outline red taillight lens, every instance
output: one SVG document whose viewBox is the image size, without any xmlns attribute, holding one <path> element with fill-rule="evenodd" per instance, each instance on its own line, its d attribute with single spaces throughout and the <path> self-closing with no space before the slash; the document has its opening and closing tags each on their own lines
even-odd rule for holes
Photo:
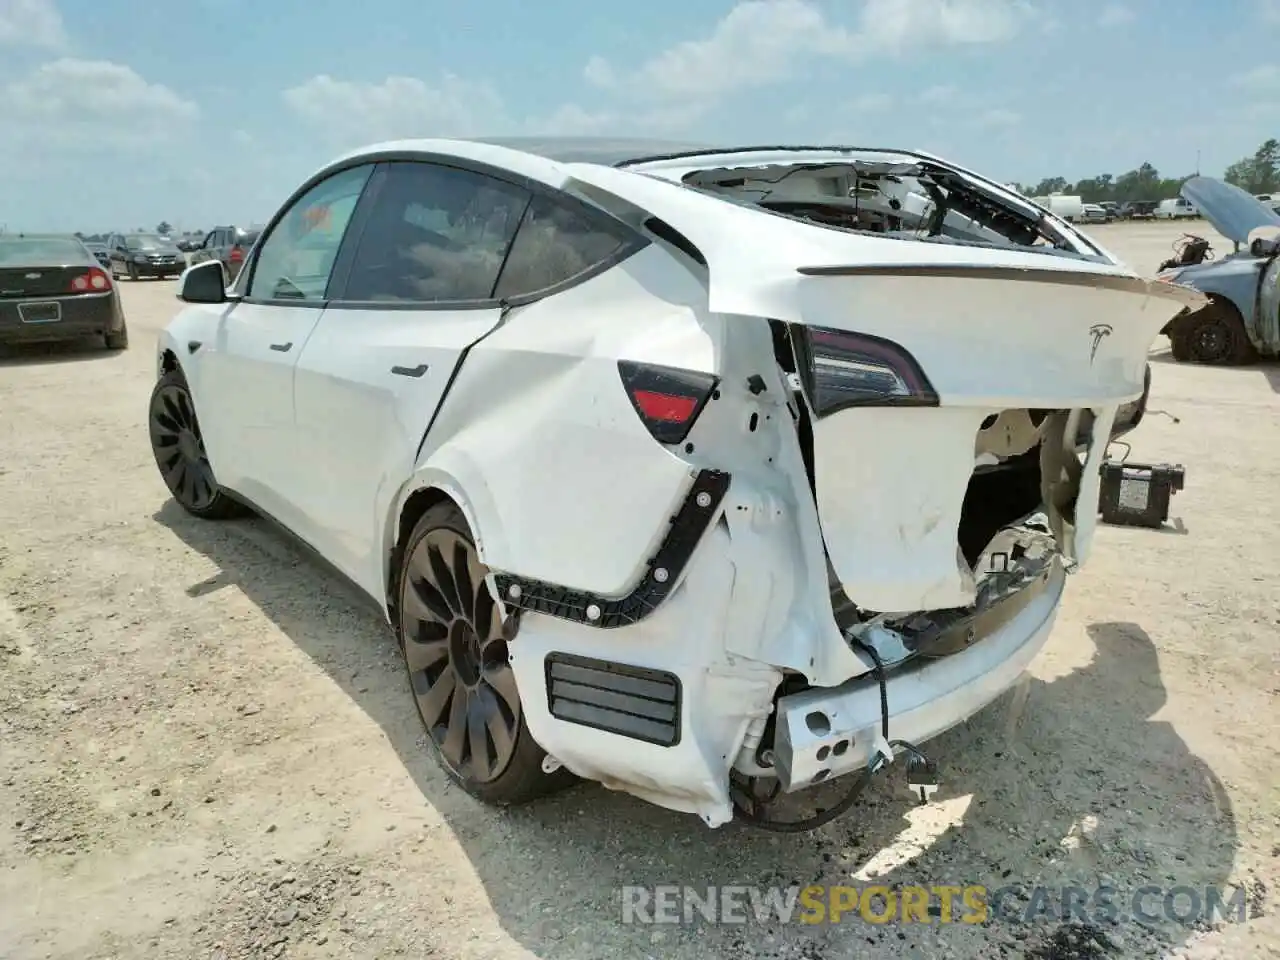
<svg viewBox="0 0 1280 960">
<path fill-rule="evenodd" d="M 902 346 L 874 336 L 824 328 L 811 328 L 806 339 L 809 399 L 819 417 L 853 406 L 883 405 L 937 406 L 938 398 L 932 386 L 914 358 Z"/>
<path fill-rule="evenodd" d="M 240 262 L 245 258 L 242 249 L 238 246 L 232 248 L 229 255 L 229 260 L 232 262 Z"/>
<path fill-rule="evenodd" d="M 618 367 L 624 386 L 636 412 L 652 436 L 661 443 L 680 443 L 686 438 L 718 383 L 718 377 L 706 373 L 624 360 L 619 360 Z"/>
<path fill-rule="evenodd" d="M 86 272 L 73 278 L 71 282 L 71 292 L 76 293 L 102 292 L 111 288 L 110 279 L 105 272 L 97 268 L 91 268 Z"/>
</svg>

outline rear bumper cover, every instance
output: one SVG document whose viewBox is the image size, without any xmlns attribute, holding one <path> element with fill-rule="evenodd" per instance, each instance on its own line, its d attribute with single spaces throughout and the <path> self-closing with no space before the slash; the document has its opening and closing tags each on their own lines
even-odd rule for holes
<svg viewBox="0 0 1280 960">
<path fill-rule="evenodd" d="M 1007 622 L 967 649 L 936 660 L 916 661 L 889 675 L 886 683 L 890 716 L 889 737 L 922 743 L 963 722 L 1012 687 L 1047 642 L 1056 618 L 1066 579 L 1065 567 L 1056 559 L 1037 581 L 1010 601 L 1021 601 L 1021 608 Z M 816 688 L 782 698 L 777 703 L 775 766 L 784 791 L 793 791 L 867 767 L 880 734 L 881 712 L 879 685 L 874 675 L 864 675 L 834 688 Z"/>
<path fill-rule="evenodd" d="M 84 336 L 99 335 L 120 330 L 125 323 L 115 291 L 106 294 L 24 299 L 0 301 L 0 343 L 34 342 L 70 339 Z M 61 308 L 61 318 L 57 321 L 33 323 L 23 321 L 19 305 L 45 303 L 57 301 Z"/>
</svg>

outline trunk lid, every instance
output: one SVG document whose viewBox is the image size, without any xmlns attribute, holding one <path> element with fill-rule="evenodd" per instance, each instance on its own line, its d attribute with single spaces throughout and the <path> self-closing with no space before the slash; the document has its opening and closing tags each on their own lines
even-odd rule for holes
<svg viewBox="0 0 1280 960">
<path fill-rule="evenodd" d="M 1240 188 L 1211 177 L 1195 177 L 1185 182 L 1180 191 L 1183 197 L 1195 206 L 1217 231 L 1232 242 L 1247 246 L 1252 231 L 1260 227 L 1280 227 L 1280 214 Z"/>
<path fill-rule="evenodd" d="M 1049 271 L 914 266 L 896 268 L 806 268 L 792 322 L 879 338 L 905 350 L 927 378 L 937 406 L 853 406 L 813 419 L 813 449 L 817 509 L 831 563 L 847 596 L 862 609 L 885 613 L 965 607 L 972 603 L 982 573 L 966 561 L 962 540 L 976 534 L 979 551 L 1002 526 L 1041 509 L 1068 560 L 1086 560 L 1097 514 L 1098 472 L 1118 407 L 1143 395 L 1149 346 L 1160 329 L 1187 301 L 1172 285 Z M 1036 485 L 1018 507 L 1019 488 L 975 481 L 978 466 L 1000 464 L 1028 454 L 1033 458 L 1023 476 Z M 1085 463 L 1075 455 L 1081 421 L 1091 416 Z"/>
<path fill-rule="evenodd" d="M 71 267 L 0 267 L 0 299 L 7 300 L 63 296 L 72 294 L 71 283 L 74 278 L 87 272 L 90 268 L 88 264 Z"/>
</svg>

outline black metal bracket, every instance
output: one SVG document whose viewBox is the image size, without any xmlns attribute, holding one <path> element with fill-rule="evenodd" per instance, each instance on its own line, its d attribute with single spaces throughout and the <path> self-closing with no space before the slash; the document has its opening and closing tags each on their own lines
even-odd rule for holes
<svg viewBox="0 0 1280 960">
<path fill-rule="evenodd" d="M 695 478 L 680 508 L 670 521 L 670 527 L 655 555 L 647 562 L 645 572 L 632 590 L 621 598 L 606 598 L 588 592 L 495 571 L 495 581 L 500 599 L 509 609 L 543 614 L 599 628 L 613 628 L 633 624 L 645 618 L 664 601 L 678 580 L 698 544 L 714 518 L 730 484 L 731 474 L 721 471 L 701 470 Z"/>
</svg>

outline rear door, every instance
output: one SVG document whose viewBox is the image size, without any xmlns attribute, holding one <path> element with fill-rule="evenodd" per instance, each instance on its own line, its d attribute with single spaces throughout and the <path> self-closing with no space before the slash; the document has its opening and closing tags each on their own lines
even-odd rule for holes
<svg viewBox="0 0 1280 960">
<path fill-rule="evenodd" d="M 326 289 L 350 218 L 374 167 L 367 164 L 336 172 L 304 193 L 279 217 L 258 252 L 242 298 L 210 308 L 219 311 L 215 337 L 198 350 L 200 394 L 196 399 L 210 461 L 220 483 L 252 500 L 258 506 L 292 527 L 296 518 L 284 489 L 284 479 L 293 473 L 293 369 L 324 308 Z"/>
<path fill-rule="evenodd" d="M 381 584 L 380 536 L 389 503 L 412 470 L 423 436 L 466 349 L 497 326 L 503 313 L 493 294 L 503 262 L 530 197 L 527 188 L 466 169 L 419 162 L 394 162 L 379 168 L 353 228 L 353 244 L 336 271 L 334 295 L 298 362 L 295 385 L 297 450 L 286 481 L 302 515 L 300 533 L 341 570 L 376 596 Z"/>
</svg>

